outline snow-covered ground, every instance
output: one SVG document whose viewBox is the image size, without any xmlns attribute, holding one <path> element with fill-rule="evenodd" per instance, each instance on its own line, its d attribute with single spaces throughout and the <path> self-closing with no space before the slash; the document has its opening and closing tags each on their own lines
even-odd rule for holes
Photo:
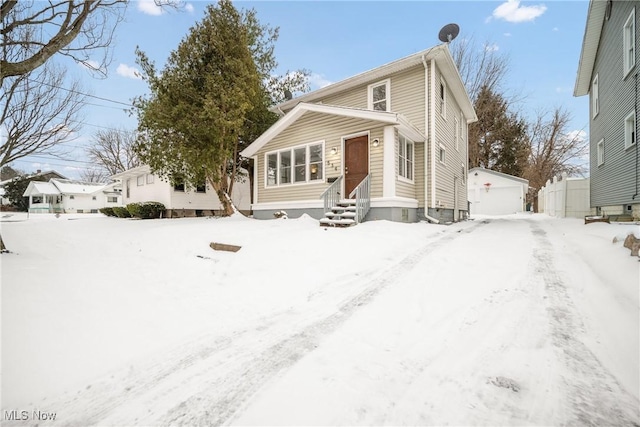
<svg viewBox="0 0 640 427">
<path fill-rule="evenodd" d="M 374 221 L 346 229 L 324 229 L 312 218 L 260 221 L 239 217 L 220 219 L 126 220 L 93 215 L 65 216 L 5 214 L 0 223 L 2 236 L 11 253 L 0 255 L 2 288 L 2 425 L 36 424 L 38 411 L 56 414 L 56 424 L 65 425 L 444 425 L 639 425 L 640 384 L 640 262 L 621 246 L 630 231 L 640 237 L 638 225 L 593 223 L 535 215 L 483 217 L 448 226 Z M 211 241 L 243 246 L 239 253 L 212 251 Z"/>
</svg>

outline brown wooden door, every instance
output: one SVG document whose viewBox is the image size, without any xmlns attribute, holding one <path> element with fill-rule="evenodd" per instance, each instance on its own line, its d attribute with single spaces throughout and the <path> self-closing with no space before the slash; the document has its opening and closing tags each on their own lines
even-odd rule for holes
<svg viewBox="0 0 640 427">
<path fill-rule="evenodd" d="M 344 198 L 348 198 L 350 194 L 367 175 L 369 173 L 368 169 L 369 159 L 368 146 L 369 148 L 368 136 L 365 135 L 345 140 L 344 145 L 344 163 L 345 185 L 345 191 Z"/>
</svg>

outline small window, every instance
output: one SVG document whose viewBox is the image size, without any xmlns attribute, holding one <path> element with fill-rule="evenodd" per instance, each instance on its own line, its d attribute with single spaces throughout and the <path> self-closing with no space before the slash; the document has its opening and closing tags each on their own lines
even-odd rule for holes
<svg viewBox="0 0 640 427">
<path fill-rule="evenodd" d="M 398 142 L 398 173 L 399 177 L 404 178 L 413 182 L 414 176 L 414 143 L 410 140 L 402 135 L 399 135 Z"/>
<path fill-rule="evenodd" d="M 196 186 L 196 190 L 195 188 L 196 193 L 206 193 L 206 183 L 204 182 Z"/>
<path fill-rule="evenodd" d="M 633 8 L 631 13 L 624 25 L 623 32 L 624 54 L 624 75 L 626 76 L 631 70 L 635 65 L 635 41 L 636 37 L 635 32 L 635 8 Z"/>
<path fill-rule="evenodd" d="M 185 190 L 185 184 L 183 179 L 179 177 L 174 177 L 174 181 L 173 185 L 174 191 L 179 192 L 184 192 Z"/>
<path fill-rule="evenodd" d="M 70 195 L 69 198 L 72 200 L 75 198 L 74 195 Z"/>
<path fill-rule="evenodd" d="M 446 160 L 446 151 L 444 145 L 440 144 L 439 146 L 438 159 L 440 163 L 444 164 Z"/>
<path fill-rule="evenodd" d="M 440 110 L 442 117 L 446 118 L 446 92 L 447 92 L 445 80 L 441 78 L 440 83 Z"/>
<path fill-rule="evenodd" d="M 291 183 L 291 151 L 285 151 L 280 153 L 279 152 L 280 162 L 280 184 Z"/>
<path fill-rule="evenodd" d="M 43 203 L 43 196 L 41 195 L 36 195 L 32 196 L 32 203 L 34 204 L 38 204 Z"/>
<path fill-rule="evenodd" d="M 632 146 L 636 143 L 636 135 L 635 137 L 636 124 L 635 111 L 632 111 L 625 119 L 625 149 L 626 149 Z"/>
<path fill-rule="evenodd" d="M 294 160 L 295 164 L 294 177 L 294 182 L 306 182 L 307 178 L 306 177 L 306 147 L 301 147 L 293 150 L 294 152 Z"/>
<path fill-rule="evenodd" d="M 93 201 L 97 200 L 97 197 L 96 196 L 92 196 L 92 200 L 95 200 Z"/>
<path fill-rule="evenodd" d="M 137 177 L 137 186 L 143 186 L 145 183 L 145 176 L 143 175 L 141 175 Z"/>
<path fill-rule="evenodd" d="M 601 139 L 597 144 L 597 158 L 598 166 L 604 164 L 604 139 Z"/>
<path fill-rule="evenodd" d="M 464 115 L 461 111 L 460 116 L 459 129 L 460 127 L 459 133 L 461 141 L 464 142 L 465 140 L 464 132 L 465 120 Z"/>
<path fill-rule="evenodd" d="M 598 77 L 597 73 L 594 79 L 593 78 L 592 87 L 592 117 L 595 118 L 599 112 L 599 100 L 598 81 Z"/>
<path fill-rule="evenodd" d="M 126 198 L 130 198 L 130 179 L 127 179 L 126 182 Z"/>
<path fill-rule="evenodd" d="M 107 199 L 107 203 L 117 203 L 118 199 L 117 200 L 117 196 L 108 196 Z"/>
<path fill-rule="evenodd" d="M 267 160 L 266 183 L 267 186 L 272 186 L 277 185 L 277 160 L 278 156 L 276 152 L 271 154 L 267 155 Z"/>
<path fill-rule="evenodd" d="M 464 163 L 461 166 L 461 171 L 462 183 L 465 184 L 466 182 L 466 169 Z"/>
<path fill-rule="evenodd" d="M 369 86 L 369 109 L 380 111 L 390 111 L 390 100 L 389 96 L 390 88 L 390 80 L 385 81 L 376 83 Z"/>
<path fill-rule="evenodd" d="M 154 181 L 154 175 L 150 174 L 147 174 L 146 177 L 146 184 L 152 184 Z"/>
</svg>

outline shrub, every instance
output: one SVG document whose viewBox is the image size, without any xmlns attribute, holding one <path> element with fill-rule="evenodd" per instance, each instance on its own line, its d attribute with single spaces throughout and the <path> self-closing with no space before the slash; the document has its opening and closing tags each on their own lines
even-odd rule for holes
<svg viewBox="0 0 640 427">
<path fill-rule="evenodd" d="M 127 205 L 127 209 L 130 214 L 134 217 L 143 219 L 147 219 L 160 218 L 161 214 L 165 212 L 165 207 L 162 203 L 156 202 L 146 202 L 142 203 L 132 203 Z"/>
<path fill-rule="evenodd" d="M 100 209 L 99 208 L 99 212 L 107 216 L 115 217 L 116 215 L 112 207 L 105 207 Z"/>
<path fill-rule="evenodd" d="M 112 208 L 115 215 L 120 218 L 126 218 L 131 217 L 131 216 L 127 208 L 123 207 L 114 207 Z"/>
</svg>

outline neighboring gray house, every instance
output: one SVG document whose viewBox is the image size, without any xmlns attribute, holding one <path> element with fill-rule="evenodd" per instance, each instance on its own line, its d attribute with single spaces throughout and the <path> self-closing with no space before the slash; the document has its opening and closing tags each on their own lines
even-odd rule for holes
<svg viewBox="0 0 640 427">
<path fill-rule="evenodd" d="M 640 219 L 640 153 L 637 141 L 637 116 L 639 89 L 638 74 L 639 66 L 637 49 L 640 43 L 637 32 L 638 15 L 640 11 L 640 1 L 590 0 L 587 21 L 574 92 L 574 96 L 583 96 L 589 94 L 590 106 L 590 171 L 591 177 L 590 204 L 598 213 L 610 215 L 627 214 Z"/>
</svg>

